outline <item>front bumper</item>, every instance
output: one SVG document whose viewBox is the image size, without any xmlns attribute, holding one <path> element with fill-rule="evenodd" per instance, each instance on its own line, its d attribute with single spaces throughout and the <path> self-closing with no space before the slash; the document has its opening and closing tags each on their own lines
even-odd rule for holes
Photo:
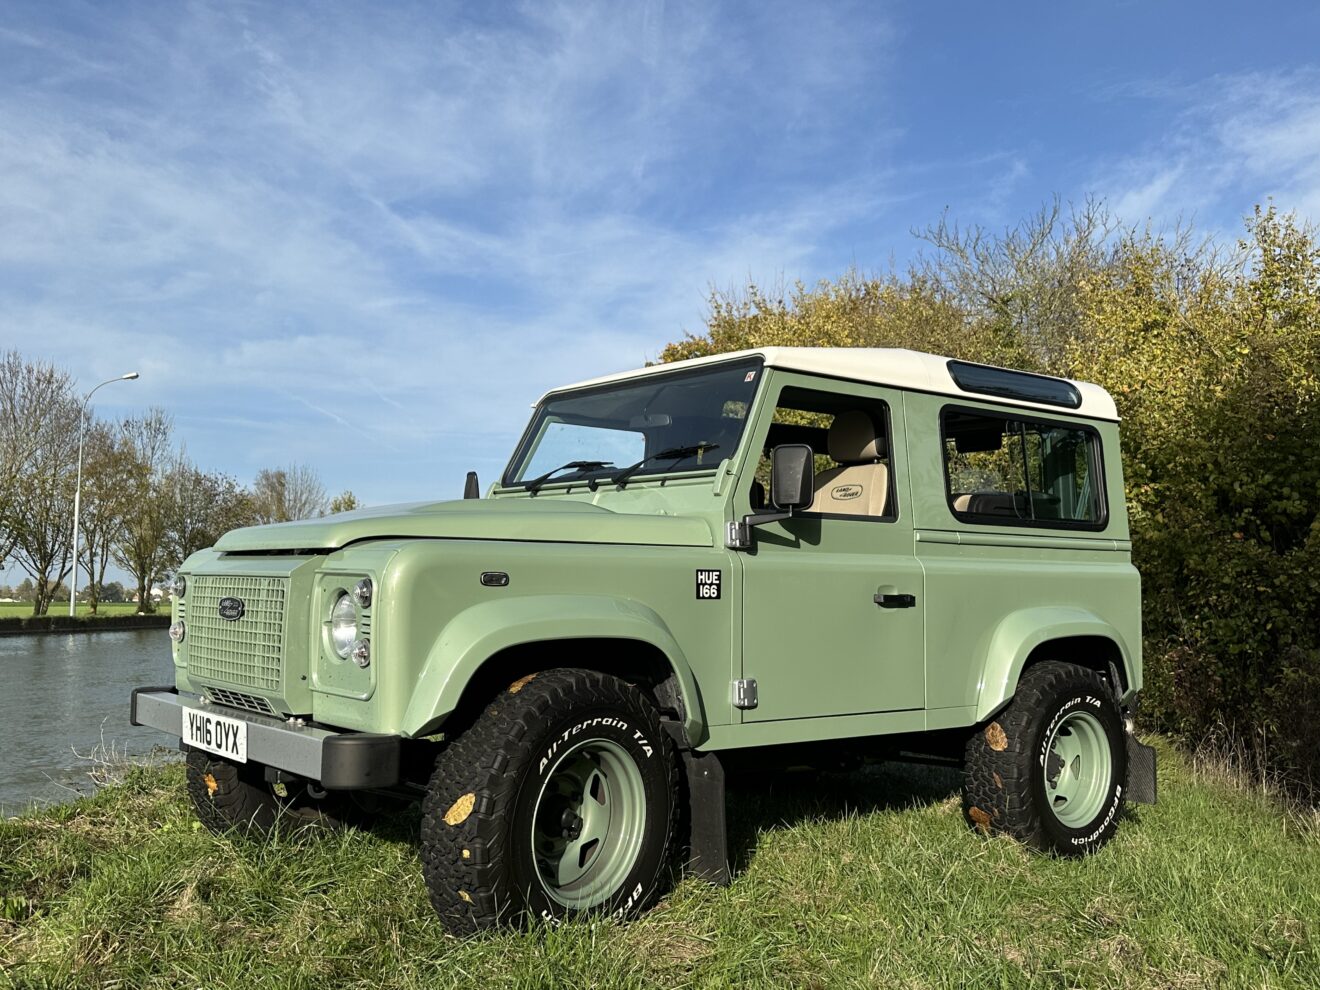
<svg viewBox="0 0 1320 990">
<path fill-rule="evenodd" d="M 143 687 L 132 690 L 130 721 L 133 726 L 148 726 L 181 738 L 185 708 L 210 709 L 229 718 L 247 723 L 247 751 L 249 761 L 278 769 L 315 782 L 329 791 L 392 787 L 400 781 L 402 737 L 381 734 L 340 732 L 211 704 L 200 696 L 180 693 L 173 687 Z"/>
</svg>

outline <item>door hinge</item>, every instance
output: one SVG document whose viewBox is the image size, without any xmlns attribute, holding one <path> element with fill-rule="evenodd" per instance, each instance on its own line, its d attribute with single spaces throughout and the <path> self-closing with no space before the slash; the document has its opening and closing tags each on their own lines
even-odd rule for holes
<svg viewBox="0 0 1320 990">
<path fill-rule="evenodd" d="M 732 682 L 733 692 L 733 707 L 743 710 L 755 709 L 758 705 L 758 694 L 757 681 L 753 679 L 737 679 Z"/>
<path fill-rule="evenodd" d="M 726 536 L 725 545 L 727 549 L 736 550 L 748 550 L 752 548 L 752 540 L 751 527 L 746 522 L 735 520 L 726 523 Z"/>
</svg>

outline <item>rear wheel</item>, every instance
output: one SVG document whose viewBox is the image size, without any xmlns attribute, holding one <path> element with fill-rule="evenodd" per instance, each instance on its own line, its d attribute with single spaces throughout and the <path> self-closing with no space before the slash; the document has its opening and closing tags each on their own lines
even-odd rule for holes
<svg viewBox="0 0 1320 990">
<path fill-rule="evenodd" d="M 671 744 L 652 705 L 635 687 L 614 677 L 587 670 L 556 669 L 515 682 L 439 755 L 423 809 L 422 840 L 424 870 L 433 905 L 448 929 L 460 935 L 531 916 L 551 920 L 574 915 L 604 912 L 632 914 L 648 905 L 668 878 L 676 804 L 677 773 Z"/>
<path fill-rule="evenodd" d="M 1011 835 L 1040 850 L 1063 855 L 1085 855 L 1103 846 L 1117 830 L 1127 776 L 1126 744 L 1120 713 L 1109 687 L 1095 672 L 1070 664 L 1047 660 L 1030 668 L 1021 679 L 1013 701 L 991 723 L 976 732 L 967 743 L 963 808 L 969 824 L 983 831 Z"/>
<path fill-rule="evenodd" d="M 235 831 L 253 837 L 264 837 L 279 829 L 293 830 L 311 825 L 338 826 L 342 816 L 332 813 L 329 805 L 312 798 L 305 783 L 273 785 L 265 781 L 265 768 L 258 764 L 237 764 L 195 749 L 189 749 L 186 760 L 187 789 L 200 821 L 211 831 L 221 834 Z"/>
</svg>

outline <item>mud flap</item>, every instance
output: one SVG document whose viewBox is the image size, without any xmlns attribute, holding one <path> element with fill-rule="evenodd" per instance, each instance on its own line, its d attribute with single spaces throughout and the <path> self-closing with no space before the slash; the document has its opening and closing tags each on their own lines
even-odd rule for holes
<svg viewBox="0 0 1320 990">
<path fill-rule="evenodd" d="M 1154 748 L 1139 742 L 1133 734 L 1127 732 L 1126 739 L 1128 774 L 1127 788 L 1125 794 L 1126 800 L 1133 803 L 1150 804 L 1157 804 L 1156 752 Z"/>
<path fill-rule="evenodd" d="M 728 855 L 724 767 L 715 753 L 697 753 L 685 748 L 681 753 L 687 785 L 688 854 L 684 872 L 719 886 L 727 886 L 732 880 Z"/>
</svg>

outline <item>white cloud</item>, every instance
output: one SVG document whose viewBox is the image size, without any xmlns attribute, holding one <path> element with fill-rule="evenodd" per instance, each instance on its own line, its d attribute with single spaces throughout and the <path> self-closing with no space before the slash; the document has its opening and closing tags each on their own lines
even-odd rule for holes
<svg viewBox="0 0 1320 990">
<path fill-rule="evenodd" d="M 1271 197 L 1284 210 L 1296 210 L 1303 219 L 1320 222 L 1320 74 L 1314 71 L 1284 71 L 1221 77 L 1203 81 L 1194 87 L 1165 84 L 1146 88 L 1137 94 L 1168 106 L 1173 113 L 1158 142 L 1104 163 L 1092 186 L 1106 195 L 1115 212 L 1127 222 L 1195 220 L 1199 227 L 1234 238 L 1241 233 L 1240 218 Z"/>
<path fill-rule="evenodd" d="M 887 73 L 888 27 L 865 6 L 805 13 L 791 3 L 726 14 L 700 2 L 628 4 L 556 2 L 506 6 L 412 5 L 373 9 L 140 5 L 75 17 L 40 5 L 10 18 L 0 41 L 0 343 L 59 361 L 86 381 L 137 365 L 141 382 L 97 395 L 103 412 L 154 401 L 172 410 L 193 457 L 246 479 L 262 464 L 309 460 L 334 488 L 352 486 L 371 501 L 425 496 L 440 478 L 457 479 L 477 450 L 489 465 L 502 460 L 537 394 L 553 384 L 637 364 L 700 319 L 707 287 L 808 268 L 831 232 L 881 207 L 883 190 L 849 163 L 869 149 L 855 131 L 831 132 L 816 110 L 824 101 L 843 114 Z"/>
</svg>

